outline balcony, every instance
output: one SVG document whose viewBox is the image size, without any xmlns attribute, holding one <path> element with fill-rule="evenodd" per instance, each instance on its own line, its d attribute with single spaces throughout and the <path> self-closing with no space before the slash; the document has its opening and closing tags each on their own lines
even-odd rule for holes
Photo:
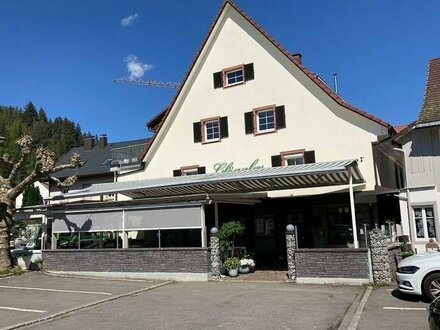
<svg viewBox="0 0 440 330">
<path fill-rule="evenodd" d="M 112 149 L 112 154 L 111 171 L 125 172 L 130 171 L 138 170 L 142 167 L 142 163 L 141 158 L 147 144 L 139 144 L 117 148 Z"/>
</svg>

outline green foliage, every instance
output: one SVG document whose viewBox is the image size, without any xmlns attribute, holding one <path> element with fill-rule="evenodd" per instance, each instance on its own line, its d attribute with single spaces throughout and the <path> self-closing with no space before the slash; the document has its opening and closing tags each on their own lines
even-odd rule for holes
<svg viewBox="0 0 440 330">
<path fill-rule="evenodd" d="M 245 228 L 243 224 L 238 221 L 233 220 L 223 224 L 219 231 L 218 236 L 219 238 L 220 248 L 222 255 L 226 255 L 230 250 L 230 256 L 233 257 L 234 253 L 234 248 L 235 240 L 236 236 L 243 234 Z"/>
<path fill-rule="evenodd" d="M 236 257 L 230 257 L 225 259 L 224 265 L 227 269 L 228 270 L 234 269 L 238 269 L 240 265 L 240 259 Z"/>
<path fill-rule="evenodd" d="M 39 187 L 35 187 L 32 185 L 26 188 L 23 194 L 22 208 L 23 207 L 28 206 L 39 205 L 43 204 L 43 199 L 40 193 Z"/>
<path fill-rule="evenodd" d="M 29 134 L 33 139 L 36 146 L 42 145 L 47 147 L 55 153 L 57 159 L 72 148 L 82 144 L 84 136 L 79 125 L 65 118 L 58 117 L 53 120 L 49 119 L 42 107 L 38 112 L 33 104 L 30 102 L 22 109 L 17 107 L 5 106 L 0 106 L 0 135 L 5 137 L 5 141 L 0 145 L 0 156 L 4 154 L 9 154 L 11 160 L 17 161 L 19 154 L 19 149 L 15 142 L 22 134 Z M 21 180 L 29 171 L 35 163 L 34 155 L 31 155 L 30 161 L 17 180 Z M 0 174 L 4 177 L 9 175 L 11 166 L 1 161 L 0 166 Z"/>
<path fill-rule="evenodd" d="M 0 269 L 0 276 L 5 275 L 16 275 L 14 276 L 22 275 L 24 272 L 25 271 L 21 268 L 17 266 L 16 267 L 12 267 Z"/>
</svg>

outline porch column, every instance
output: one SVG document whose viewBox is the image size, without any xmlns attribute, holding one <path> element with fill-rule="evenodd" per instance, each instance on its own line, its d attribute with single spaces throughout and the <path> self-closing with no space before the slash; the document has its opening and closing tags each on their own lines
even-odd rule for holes
<svg viewBox="0 0 440 330">
<path fill-rule="evenodd" d="M 355 211 L 354 197 L 353 188 L 352 167 L 348 167 L 349 181 L 349 187 L 350 205 L 352 222 L 353 240 L 355 249 L 359 248 L 359 245 L 357 233 L 357 227 Z"/>
<path fill-rule="evenodd" d="M 215 223 L 215 227 L 218 228 L 219 228 L 219 218 L 218 207 L 218 203 L 216 202 L 214 202 Z"/>
<path fill-rule="evenodd" d="M 212 279 L 219 279 L 220 277 L 221 260 L 220 247 L 218 234 L 218 230 L 216 227 L 212 227 L 210 232 L 211 232 L 210 238 L 211 258 L 211 275 Z"/>
<path fill-rule="evenodd" d="M 205 208 L 203 204 L 201 207 L 201 237 L 202 247 L 207 247 L 207 236 L 206 231 L 205 214 Z"/>
</svg>

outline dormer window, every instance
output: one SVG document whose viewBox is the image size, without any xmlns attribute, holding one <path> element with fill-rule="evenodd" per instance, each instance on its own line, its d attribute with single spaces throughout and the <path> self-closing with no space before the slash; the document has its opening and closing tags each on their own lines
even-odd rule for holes
<svg viewBox="0 0 440 330">
<path fill-rule="evenodd" d="M 227 68 L 223 69 L 222 71 L 216 72 L 213 75 L 214 88 L 225 88 L 237 85 L 243 84 L 247 81 L 254 79 L 254 66 L 252 62 L 248 64 L 242 64 Z"/>
</svg>

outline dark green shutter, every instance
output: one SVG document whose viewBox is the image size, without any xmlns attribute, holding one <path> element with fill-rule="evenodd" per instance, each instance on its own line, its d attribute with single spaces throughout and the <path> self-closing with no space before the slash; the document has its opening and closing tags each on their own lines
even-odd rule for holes
<svg viewBox="0 0 440 330">
<path fill-rule="evenodd" d="M 282 162 L 281 155 L 275 155 L 271 156 L 271 159 L 272 167 L 277 167 L 282 166 Z"/>
<path fill-rule="evenodd" d="M 214 89 L 223 87 L 223 74 L 221 71 L 213 74 Z"/>
<path fill-rule="evenodd" d="M 227 116 L 220 118 L 220 137 L 223 138 L 227 138 L 229 136 L 228 129 L 228 121 Z"/>
<path fill-rule="evenodd" d="M 248 64 L 244 65 L 244 73 L 245 81 L 252 80 L 254 79 L 254 68 L 253 63 Z"/>
<path fill-rule="evenodd" d="M 206 172 L 206 167 L 198 167 L 198 174 L 205 174 Z"/>
<path fill-rule="evenodd" d="M 194 142 L 194 143 L 198 143 L 201 142 L 201 123 L 199 122 L 194 122 L 193 124 Z"/>
<path fill-rule="evenodd" d="M 313 150 L 309 151 L 305 151 L 304 154 L 304 163 L 308 164 L 309 163 L 315 163 L 315 151 Z"/>
<path fill-rule="evenodd" d="M 276 129 L 281 129 L 286 128 L 285 111 L 285 107 L 283 106 L 277 106 L 276 108 L 275 106 L 276 120 Z"/>
<path fill-rule="evenodd" d="M 254 133 L 254 129 L 253 114 L 252 112 L 248 112 L 244 114 L 245 126 L 245 134 L 252 134 Z"/>
<path fill-rule="evenodd" d="M 181 176 L 181 174 L 182 174 L 180 169 L 176 169 L 178 170 L 173 170 L 173 175 L 174 177 Z"/>
</svg>

